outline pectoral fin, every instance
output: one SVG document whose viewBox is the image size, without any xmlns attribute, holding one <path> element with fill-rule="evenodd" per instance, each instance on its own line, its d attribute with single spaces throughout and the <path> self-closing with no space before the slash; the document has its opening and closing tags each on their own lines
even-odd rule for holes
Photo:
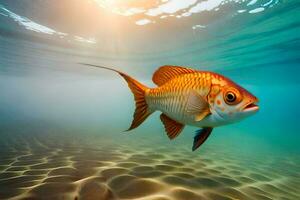
<svg viewBox="0 0 300 200">
<path fill-rule="evenodd" d="M 189 95 L 187 106 L 187 112 L 195 116 L 195 121 L 200 121 L 209 114 L 210 114 L 209 104 L 207 102 L 199 93 L 195 91 L 191 91 Z"/>
<path fill-rule="evenodd" d="M 180 123 L 179 123 L 165 115 L 166 114 L 161 114 L 160 117 L 161 120 L 164 125 L 165 129 L 165 130 L 167 134 L 170 139 L 174 139 L 176 137 L 180 134 L 184 127 L 184 125 Z"/>
<path fill-rule="evenodd" d="M 195 134 L 192 150 L 194 151 L 202 145 L 207 139 L 211 133 L 213 129 L 212 127 L 206 127 L 202 129 L 196 131 L 196 136 Z"/>
</svg>

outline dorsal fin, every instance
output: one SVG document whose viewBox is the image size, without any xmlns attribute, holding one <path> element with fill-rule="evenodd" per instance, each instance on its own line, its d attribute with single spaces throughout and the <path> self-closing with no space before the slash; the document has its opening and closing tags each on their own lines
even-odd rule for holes
<svg viewBox="0 0 300 200">
<path fill-rule="evenodd" d="M 174 139 L 176 137 L 180 134 L 184 127 L 184 125 L 180 123 L 179 123 L 165 115 L 165 114 L 162 113 L 160 116 L 160 118 L 163 124 L 164 124 L 165 130 L 167 134 L 170 139 Z"/>
<path fill-rule="evenodd" d="M 156 85 L 160 86 L 164 84 L 170 80 L 183 74 L 192 73 L 197 72 L 197 70 L 192 69 L 178 66 L 174 66 L 166 65 L 165 66 L 161 66 L 158 70 L 157 69 L 153 75 L 152 80 Z"/>
</svg>

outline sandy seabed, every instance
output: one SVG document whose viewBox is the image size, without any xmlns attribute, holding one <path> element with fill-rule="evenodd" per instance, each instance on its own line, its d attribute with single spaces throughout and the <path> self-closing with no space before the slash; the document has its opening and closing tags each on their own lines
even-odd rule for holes
<svg viewBox="0 0 300 200">
<path fill-rule="evenodd" d="M 172 143 L 165 145 L 153 142 L 140 142 L 144 140 L 134 140 L 132 135 L 127 138 L 130 143 L 122 138 L 114 138 L 108 139 L 88 137 L 58 137 L 39 134 L 41 135 L 23 136 L 18 135 L 0 138 L 0 199 L 58 199 L 123 200 L 127 199 L 150 200 L 199 200 L 203 199 L 220 200 L 240 199 L 267 200 L 271 199 L 292 200 L 300 199 L 299 161 L 289 157 L 283 158 L 272 155 L 272 160 L 265 156 L 261 156 L 249 162 L 249 158 L 237 156 L 223 149 L 211 144 L 201 149 L 197 152 L 193 152 L 184 145 Z"/>
</svg>

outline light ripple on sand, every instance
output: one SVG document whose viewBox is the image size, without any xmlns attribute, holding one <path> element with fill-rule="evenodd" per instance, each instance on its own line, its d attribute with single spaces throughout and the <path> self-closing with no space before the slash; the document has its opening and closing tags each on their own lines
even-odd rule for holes
<svg viewBox="0 0 300 200">
<path fill-rule="evenodd" d="M 261 159 L 251 160 L 251 166 L 244 165 L 240 159 L 227 152 L 225 156 L 218 156 L 214 147 L 214 152 L 204 149 L 197 153 L 181 148 L 171 149 L 167 147 L 161 147 L 154 149 L 150 144 L 140 145 L 128 145 L 126 141 L 121 144 L 117 145 L 108 141 L 99 141 L 98 145 L 91 145 L 89 140 L 85 141 L 81 138 L 70 143 L 67 139 L 63 140 L 56 137 L 44 138 L 40 135 L 36 137 L 22 137 L 10 140 L 10 145 L 3 146 L 0 158 L 0 199 L 12 198 L 17 199 L 51 199 L 92 200 L 96 199 L 105 200 L 123 199 L 154 200 L 176 200 L 227 199 L 231 200 L 236 199 L 264 199 L 268 200 L 276 197 L 289 200 L 300 199 L 299 190 L 300 180 L 296 176 L 295 170 L 298 166 L 299 161 L 284 160 L 285 170 L 274 162 L 269 162 L 274 166 L 268 167 Z"/>
</svg>

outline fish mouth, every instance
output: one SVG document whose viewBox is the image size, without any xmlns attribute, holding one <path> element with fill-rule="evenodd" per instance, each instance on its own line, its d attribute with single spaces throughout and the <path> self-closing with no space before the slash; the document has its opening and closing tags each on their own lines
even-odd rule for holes
<svg viewBox="0 0 300 200">
<path fill-rule="evenodd" d="M 259 110 L 259 106 L 254 102 L 253 102 L 246 104 L 246 105 L 243 109 L 244 112 L 256 111 Z"/>
</svg>

